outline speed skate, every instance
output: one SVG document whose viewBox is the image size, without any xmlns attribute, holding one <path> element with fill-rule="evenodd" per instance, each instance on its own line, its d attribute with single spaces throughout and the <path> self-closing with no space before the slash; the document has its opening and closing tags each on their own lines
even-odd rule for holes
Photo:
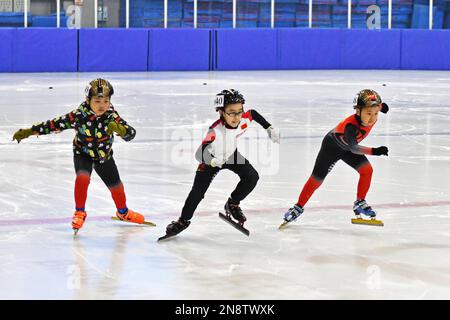
<svg viewBox="0 0 450 320">
<path fill-rule="evenodd" d="M 132 223 L 136 224 L 138 223 L 130 222 L 132 221 L 122 220 L 117 217 L 113 216 L 112 215 L 111 219 L 117 221 Z M 155 225 L 156 227 L 156 224 L 150 221 L 145 221 L 141 224 L 154 227 Z"/>
<path fill-rule="evenodd" d="M 248 236 L 250 235 L 250 231 L 248 229 L 244 228 L 243 224 L 236 222 L 232 219 L 230 215 L 224 214 L 220 212 L 219 213 L 219 217 L 223 220 L 227 222 L 235 228 L 244 234 Z"/>
<path fill-rule="evenodd" d="M 353 224 L 357 224 L 373 226 L 384 226 L 384 225 L 383 221 L 375 219 L 375 217 L 373 217 L 369 219 L 365 219 L 360 216 L 361 215 L 356 215 L 356 218 L 351 219 L 351 223 Z"/>
</svg>

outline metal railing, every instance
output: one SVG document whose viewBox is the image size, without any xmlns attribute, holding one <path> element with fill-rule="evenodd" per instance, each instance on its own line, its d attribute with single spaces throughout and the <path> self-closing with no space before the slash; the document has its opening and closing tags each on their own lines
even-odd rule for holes
<svg viewBox="0 0 450 320">
<path fill-rule="evenodd" d="M 237 29 L 237 0 L 232 0 L 232 27 Z M 313 29 L 313 4 L 314 0 L 309 0 L 308 5 L 308 27 Z M 130 0 L 125 0 L 125 27 L 130 28 Z M 276 0 L 271 0 L 270 5 L 270 11 L 271 15 L 270 20 L 270 27 L 275 28 L 275 12 Z M 61 7 L 60 0 L 56 0 L 56 27 L 61 28 L 61 21 L 60 17 L 61 11 Z M 164 28 L 168 28 L 168 2 L 171 0 L 164 0 L 163 23 Z M 348 6 L 347 27 L 348 29 L 352 28 L 352 0 L 348 0 Z M 198 12 L 198 0 L 194 0 L 193 3 L 194 10 L 193 17 L 193 27 L 198 28 L 197 10 Z M 433 0 L 429 0 L 429 30 L 433 29 Z M 388 0 L 388 29 L 392 29 L 392 0 Z M 98 0 L 94 0 L 94 27 L 98 29 Z M 28 2 L 24 0 L 24 27 L 28 28 L 28 12 L 29 14 Z"/>
</svg>

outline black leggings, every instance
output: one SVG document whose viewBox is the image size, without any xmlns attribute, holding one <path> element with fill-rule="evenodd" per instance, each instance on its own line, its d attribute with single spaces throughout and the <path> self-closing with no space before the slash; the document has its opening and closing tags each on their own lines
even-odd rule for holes
<svg viewBox="0 0 450 320">
<path fill-rule="evenodd" d="M 323 140 L 319 153 L 316 159 L 315 165 L 313 170 L 312 175 L 315 179 L 319 181 L 323 181 L 329 172 L 331 171 L 338 160 L 343 160 L 347 164 L 356 170 L 357 170 L 364 165 L 369 163 L 368 158 L 364 155 L 355 154 L 350 151 L 343 150 L 334 140 L 334 138 L 328 133 Z"/>
<path fill-rule="evenodd" d="M 235 151 L 232 157 L 234 157 L 234 161 L 227 161 L 233 163 L 231 164 L 225 163 L 222 168 L 214 167 L 204 164 L 200 164 L 197 170 L 192 189 L 189 194 L 183 207 L 181 217 L 186 220 L 190 220 L 192 217 L 198 205 L 204 197 L 204 196 L 212 181 L 219 171 L 223 169 L 227 169 L 232 171 L 240 177 L 240 181 L 233 192 L 231 194 L 230 198 L 234 203 L 239 204 L 255 187 L 259 178 L 259 176 L 257 172 L 247 159 L 242 156 L 239 152 Z"/>
<path fill-rule="evenodd" d="M 121 182 L 118 170 L 113 157 L 103 163 L 98 162 L 91 159 L 88 155 L 82 154 L 74 154 L 74 163 L 75 171 L 77 175 L 81 172 L 87 173 L 90 177 L 93 168 L 108 188 L 114 187 L 120 184 Z"/>
</svg>

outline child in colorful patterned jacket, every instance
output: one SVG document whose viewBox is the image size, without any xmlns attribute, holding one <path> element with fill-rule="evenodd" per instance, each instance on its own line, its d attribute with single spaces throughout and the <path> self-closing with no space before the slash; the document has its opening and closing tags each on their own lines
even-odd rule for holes
<svg viewBox="0 0 450 320">
<path fill-rule="evenodd" d="M 136 131 L 121 118 L 110 102 L 111 97 L 115 91 L 108 81 L 99 78 L 90 82 L 86 89 L 86 100 L 76 109 L 63 116 L 33 125 L 31 128 L 17 130 L 12 139 L 18 142 L 32 135 L 43 135 L 60 132 L 67 129 L 74 129 L 76 133 L 73 143 L 74 161 L 76 176 L 74 192 L 75 200 L 75 211 L 72 222 L 72 227 L 76 233 L 82 227 L 87 216 L 85 209 L 88 188 L 92 171 L 94 169 L 109 189 L 117 209 L 116 215 L 119 219 L 140 224 L 144 223 L 144 217 L 139 213 L 133 211 L 127 207 L 123 183 L 121 181 L 113 156 L 112 144 L 114 140 L 114 132 L 126 141 L 130 141 L 135 137 Z"/>
</svg>

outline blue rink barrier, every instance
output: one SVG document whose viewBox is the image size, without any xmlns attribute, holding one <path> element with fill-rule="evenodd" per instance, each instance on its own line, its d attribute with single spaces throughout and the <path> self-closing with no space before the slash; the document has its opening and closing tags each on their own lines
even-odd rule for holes
<svg viewBox="0 0 450 320">
<path fill-rule="evenodd" d="M 10 29 L 0 29 L 0 71 L 5 72 L 73 72 L 77 71 L 77 30 L 40 28 L 27 29 L 19 28 L 12 28 Z"/>
<path fill-rule="evenodd" d="M 151 71 L 206 71 L 211 69 L 211 44 L 211 36 L 212 31 L 208 29 L 201 29 L 197 30 L 191 29 L 152 29 L 149 31 L 148 62 L 148 70 Z"/>
<path fill-rule="evenodd" d="M 13 36 L 14 28 L 1 28 L 0 31 L 0 72 L 13 72 L 13 66 L 12 68 L 13 60 L 12 62 L 13 56 Z"/>
<path fill-rule="evenodd" d="M 144 29 L 79 29 L 79 63 L 78 70 L 82 72 L 87 71 L 147 71 L 147 62 L 148 34 L 148 30 Z"/>
<path fill-rule="evenodd" d="M 217 58 L 216 65 L 218 70 L 270 70 L 277 69 L 278 65 L 277 42 L 277 29 L 254 28 L 254 29 L 216 29 Z"/>
<path fill-rule="evenodd" d="M 388 30 L 276 28 L 220 29 L 85 29 L 80 30 L 48 28 L 0 28 L 0 72 L 77 72 L 131 71 L 254 70 L 338 69 L 450 70 L 450 30 L 421 30 L 399 29 Z"/>
<path fill-rule="evenodd" d="M 402 30 L 402 48 L 401 46 L 402 64 L 400 68 L 410 70 L 450 70 L 450 30 L 435 30 L 431 31 L 425 30 Z"/>
<path fill-rule="evenodd" d="M 278 64 L 280 69 L 340 69 L 342 39 L 343 30 L 337 29 L 300 29 L 288 28 L 288 29 L 278 29 L 278 41 L 279 59 Z"/>
<path fill-rule="evenodd" d="M 400 69 L 401 63 L 401 30 L 344 30 L 341 36 L 342 41 L 341 52 L 340 69 Z"/>
</svg>

